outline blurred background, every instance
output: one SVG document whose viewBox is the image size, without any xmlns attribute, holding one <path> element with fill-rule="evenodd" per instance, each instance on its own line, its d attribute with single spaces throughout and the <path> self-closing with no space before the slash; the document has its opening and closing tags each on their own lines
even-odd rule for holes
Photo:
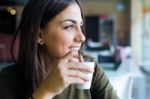
<svg viewBox="0 0 150 99">
<path fill-rule="evenodd" d="M 120 98 L 121 99 L 150 99 L 150 50 L 149 52 L 150 44 L 150 0 L 82 0 L 82 8 L 85 15 L 85 32 L 86 40 L 84 48 L 84 52 L 94 57 L 99 63 L 103 68 L 108 76 L 110 81 L 111 82 Z M 10 54 L 10 47 L 12 39 L 19 22 L 23 8 L 27 0 L 0 0 L 0 69 L 4 67 L 8 64 L 12 64 L 12 58 Z M 18 40 L 15 46 L 16 50 L 14 52 L 17 58 L 18 44 Z"/>
</svg>

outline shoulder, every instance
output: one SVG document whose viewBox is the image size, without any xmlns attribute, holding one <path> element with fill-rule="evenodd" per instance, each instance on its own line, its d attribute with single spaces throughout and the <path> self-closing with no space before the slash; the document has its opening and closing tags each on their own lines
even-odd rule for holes
<svg viewBox="0 0 150 99">
<path fill-rule="evenodd" d="M 19 99 L 17 98 L 19 93 L 20 96 L 21 94 L 21 85 L 19 77 L 17 73 L 17 66 L 15 65 L 11 65 L 7 66 L 8 67 L 2 69 L 0 72 L 0 86 L 1 84 L 0 89 L 0 97 L 4 97 L 6 99 Z"/>
<path fill-rule="evenodd" d="M 19 82 L 20 83 L 22 77 L 21 70 L 19 70 L 18 66 L 15 64 L 11 64 L 13 65 L 10 65 L 4 68 L 0 71 L 0 84 L 2 82 L 6 82 L 12 85 L 16 85 L 17 83 L 17 86 Z"/>
<path fill-rule="evenodd" d="M 0 71 L 0 77 L 3 76 L 12 76 L 17 72 L 16 68 L 17 70 L 17 66 L 14 64 L 12 65 L 10 65 L 4 68 Z"/>
<path fill-rule="evenodd" d="M 18 80 L 17 70 L 17 66 L 15 65 L 10 65 L 4 68 L 0 71 L 0 83 L 4 82 L 13 84 L 13 81 L 14 83 L 17 79 Z"/>
<path fill-rule="evenodd" d="M 119 99 L 110 82 L 109 81 L 109 80 L 104 70 L 99 64 L 99 63 L 95 61 L 95 70 L 93 76 L 91 88 L 92 97 L 94 97 L 94 99 L 99 99 L 100 97 L 104 97 L 104 99 Z"/>
</svg>

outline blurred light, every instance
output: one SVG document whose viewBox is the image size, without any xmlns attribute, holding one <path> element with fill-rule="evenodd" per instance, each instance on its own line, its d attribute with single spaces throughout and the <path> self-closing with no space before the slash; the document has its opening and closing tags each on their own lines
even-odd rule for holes
<svg viewBox="0 0 150 99">
<path fill-rule="evenodd" d="M 123 11 L 125 9 L 125 5 L 121 2 L 118 2 L 116 5 L 117 12 L 118 11 Z"/>
<path fill-rule="evenodd" d="M 16 10 L 15 9 L 11 7 L 7 7 L 7 11 L 12 15 L 16 15 Z"/>
<path fill-rule="evenodd" d="M 13 9 L 9 12 L 13 15 L 16 15 L 16 11 L 17 10 Z"/>
</svg>

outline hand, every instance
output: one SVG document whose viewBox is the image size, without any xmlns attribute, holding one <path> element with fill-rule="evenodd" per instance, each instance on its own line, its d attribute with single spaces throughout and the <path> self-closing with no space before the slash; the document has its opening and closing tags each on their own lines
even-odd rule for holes
<svg viewBox="0 0 150 99">
<path fill-rule="evenodd" d="M 85 65 L 80 63 L 78 58 L 79 56 L 78 57 L 78 52 L 75 52 L 73 51 L 69 53 L 68 54 L 58 61 L 54 69 L 48 74 L 47 78 L 46 78 L 38 89 L 39 89 L 43 92 L 44 92 L 45 97 L 46 96 L 54 96 L 61 93 L 63 90 L 71 84 L 84 84 L 85 82 L 90 80 L 92 78 L 89 78 L 84 74 L 88 72 L 92 72 L 95 70 L 91 70 L 91 69 L 87 67 L 89 66 L 82 66 Z M 83 57 L 82 60 L 83 62 Z"/>
</svg>

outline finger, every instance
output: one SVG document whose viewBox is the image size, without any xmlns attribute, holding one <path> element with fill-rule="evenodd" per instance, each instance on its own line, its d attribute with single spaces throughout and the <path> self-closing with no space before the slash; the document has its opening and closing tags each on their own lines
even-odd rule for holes
<svg viewBox="0 0 150 99">
<path fill-rule="evenodd" d="M 81 79 L 85 81 L 90 81 L 92 79 L 91 76 L 88 75 L 92 73 L 83 72 L 78 70 L 71 70 L 69 71 L 68 72 L 68 76 L 71 77 L 76 77 Z"/>
<path fill-rule="evenodd" d="M 82 54 L 79 54 L 79 60 L 80 62 L 84 62 L 84 60 Z"/>
<path fill-rule="evenodd" d="M 83 84 L 87 82 L 86 80 L 81 79 L 77 77 L 68 77 L 67 80 L 69 83 L 70 84 Z"/>
<path fill-rule="evenodd" d="M 77 50 L 73 50 L 72 53 L 72 55 L 73 57 L 78 59 L 79 58 L 79 54 Z"/>
<path fill-rule="evenodd" d="M 78 60 L 80 59 L 76 58 L 72 57 L 74 58 L 69 59 L 69 62 L 74 63 L 72 62 L 76 63 L 80 61 Z"/>
<path fill-rule="evenodd" d="M 73 59 L 71 58 L 75 58 L 78 59 L 79 55 L 78 56 L 78 51 L 70 51 L 70 52 L 65 55 L 65 56 L 60 59 L 61 62 L 71 62 L 69 61 Z"/>
<path fill-rule="evenodd" d="M 71 52 L 72 56 L 71 58 L 70 56 L 69 62 L 83 62 L 84 60 L 82 55 L 78 53 L 80 52 L 76 50 L 74 50 Z"/>
</svg>

